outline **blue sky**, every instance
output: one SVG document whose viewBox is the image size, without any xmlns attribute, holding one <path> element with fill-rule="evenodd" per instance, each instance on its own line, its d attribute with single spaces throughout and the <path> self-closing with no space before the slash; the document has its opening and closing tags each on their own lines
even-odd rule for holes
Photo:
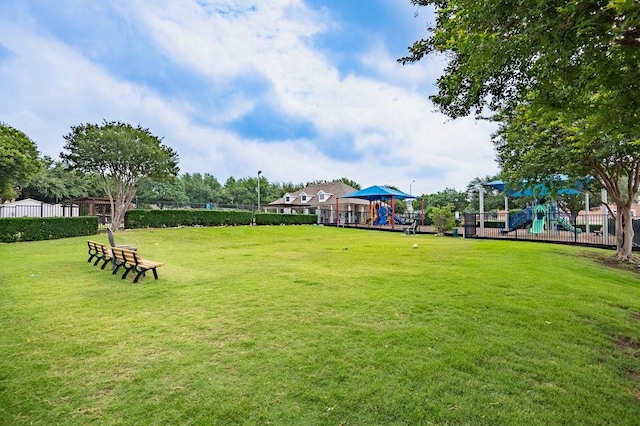
<svg viewBox="0 0 640 426">
<path fill-rule="evenodd" d="M 64 137 L 75 124 L 116 120 L 146 127 L 179 153 L 181 172 L 211 173 L 222 183 L 229 177 L 255 176 L 259 169 L 272 182 L 298 182 L 349 177 L 364 186 L 390 184 L 415 194 L 436 192 L 451 187 L 461 190 L 475 177 L 497 172 L 490 136 L 494 126 L 468 118 L 453 121 L 436 112 L 428 97 L 444 65 L 439 57 L 404 67 L 396 63 L 413 41 L 425 35 L 431 13 L 411 5 L 409 0 L 370 0 L 365 3 L 348 0 L 119 0 L 101 1 L 55 0 L 5 0 L 0 3 L 0 120 L 21 130 L 35 141 L 42 153 L 57 158 L 64 145 Z"/>
</svg>

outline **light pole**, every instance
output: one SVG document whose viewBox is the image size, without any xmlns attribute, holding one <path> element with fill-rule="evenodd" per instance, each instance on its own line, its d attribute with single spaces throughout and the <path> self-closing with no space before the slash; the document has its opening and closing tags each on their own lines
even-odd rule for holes
<svg viewBox="0 0 640 426">
<path fill-rule="evenodd" d="M 262 172 L 259 169 L 257 176 L 258 176 L 257 193 L 257 203 L 258 211 L 260 211 L 260 176 Z"/>
<path fill-rule="evenodd" d="M 412 200 L 410 199 L 407 200 L 407 205 L 409 213 L 412 213 L 413 210 L 412 205 Z M 415 183 L 415 180 L 412 180 L 410 184 L 410 190 L 409 194 L 412 195 L 412 184 Z"/>
</svg>

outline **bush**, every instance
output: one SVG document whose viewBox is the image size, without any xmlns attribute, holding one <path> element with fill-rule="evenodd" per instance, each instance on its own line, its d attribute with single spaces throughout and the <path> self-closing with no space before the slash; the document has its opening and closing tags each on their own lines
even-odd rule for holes
<svg viewBox="0 0 640 426">
<path fill-rule="evenodd" d="M 317 215 L 305 214 L 286 214 L 264 213 L 257 213 L 255 216 L 255 221 L 256 225 L 305 225 L 316 224 L 318 219 Z"/>
<path fill-rule="evenodd" d="M 431 208 L 428 214 L 437 230 L 438 234 L 443 235 L 447 231 L 449 231 L 453 229 L 455 225 L 455 216 L 453 210 L 452 211 L 453 206 L 448 205 L 440 208 L 435 207 Z"/>
<path fill-rule="evenodd" d="M 589 224 L 590 232 L 602 231 L 602 225 L 600 224 L 591 224 L 590 226 Z M 586 232 L 586 224 L 579 224 L 575 227 L 579 229 L 580 229 L 584 232 Z"/>
<path fill-rule="evenodd" d="M 68 217 L 24 218 L 0 218 L 0 242 L 34 241 L 64 238 L 88 235 L 96 235 L 98 227 L 98 218 L 94 216 L 87 216 L 83 217 Z"/>
<path fill-rule="evenodd" d="M 223 226 L 250 225 L 252 220 L 252 213 L 243 211 L 179 210 L 137 210 L 128 210 L 125 215 L 125 228 L 130 229 L 151 227 L 149 228 L 155 228 L 185 226 Z"/>
<path fill-rule="evenodd" d="M 485 221 L 484 223 L 484 227 L 487 228 L 504 228 L 505 224 L 504 220 L 496 221 L 492 221 Z"/>
<path fill-rule="evenodd" d="M 433 221 L 430 215 L 431 213 L 436 207 L 427 207 L 429 208 L 425 209 L 424 223 L 425 226 L 429 226 L 433 225 Z"/>
</svg>

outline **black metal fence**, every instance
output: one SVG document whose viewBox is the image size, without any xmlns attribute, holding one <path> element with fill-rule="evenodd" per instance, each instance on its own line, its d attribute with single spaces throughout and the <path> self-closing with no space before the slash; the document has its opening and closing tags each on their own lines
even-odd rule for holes
<svg viewBox="0 0 640 426">
<path fill-rule="evenodd" d="M 529 240 L 600 246 L 615 246 L 615 220 L 607 215 L 597 214 L 584 214 L 576 216 L 571 216 L 563 214 L 537 214 L 533 212 L 518 212 L 516 213 L 466 213 L 463 218 L 464 236 L 468 238 L 491 238 Z M 634 226 L 635 236 L 633 242 L 640 245 L 640 220 L 634 220 Z"/>
<path fill-rule="evenodd" d="M 355 210 L 341 209 L 337 211 L 334 209 L 309 209 L 308 214 L 318 214 L 318 223 L 328 225 L 367 226 L 390 226 L 392 219 L 391 214 L 381 215 L 371 215 L 368 209 L 364 212 Z M 393 219 L 394 225 L 408 225 L 412 223 L 415 218 L 420 220 L 421 216 L 417 211 L 412 213 L 394 214 Z"/>
<path fill-rule="evenodd" d="M 177 202 L 172 201 L 168 202 L 164 201 L 156 201 L 154 202 L 136 203 L 134 208 L 139 209 L 197 209 L 222 210 L 256 211 L 257 207 L 256 205 L 217 203 L 199 203 Z"/>
</svg>

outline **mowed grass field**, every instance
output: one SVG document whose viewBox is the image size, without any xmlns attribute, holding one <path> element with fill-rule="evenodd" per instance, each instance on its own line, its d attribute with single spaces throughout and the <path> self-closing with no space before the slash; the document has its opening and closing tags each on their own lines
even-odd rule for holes
<svg viewBox="0 0 640 426">
<path fill-rule="evenodd" d="M 247 425 L 400 425 L 455 424 L 519 425 L 640 425 L 640 274 L 602 265 L 613 252 L 557 245 L 462 239 L 310 226 L 134 230 L 116 233 L 118 243 L 136 245 L 143 257 L 164 262 L 156 282 L 150 273 L 137 284 L 87 263 L 86 238 L 0 245 L 0 424 Z M 106 234 L 88 238 L 107 243 Z"/>
</svg>

